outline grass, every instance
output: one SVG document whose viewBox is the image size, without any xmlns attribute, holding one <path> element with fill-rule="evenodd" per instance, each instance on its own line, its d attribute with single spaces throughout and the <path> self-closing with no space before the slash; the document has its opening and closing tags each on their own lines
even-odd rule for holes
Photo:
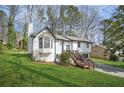
<svg viewBox="0 0 124 93">
<path fill-rule="evenodd" d="M 124 62 L 115 61 L 105 60 L 104 59 L 92 58 L 93 61 L 97 63 L 100 63 L 110 65 L 116 67 L 123 68 L 124 70 Z"/>
<path fill-rule="evenodd" d="M 8 87 L 12 86 L 19 87 L 29 87 L 33 86 L 42 87 L 40 86 L 46 87 L 44 86 L 51 87 L 49 86 L 56 87 L 68 86 L 73 87 L 71 86 L 79 87 L 83 86 L 88 87 L 95 86 L 99 87 L 104 86 L 124 86 L 124 78 L 121 78 L 114 76 L 109 75 L 94 71 L 90 70 L 86 70 L 75 67 L 67 66 L 63 66 L 52 64 L 39 64 L 35 62 L 32 62 L 32 61 L 28 55 L 24 54 L 20 54 L 8 53 L 9 51 L 5 53 L 4 52 L 0 53 L 0 86 L 3 87 Z"/>
</svg>

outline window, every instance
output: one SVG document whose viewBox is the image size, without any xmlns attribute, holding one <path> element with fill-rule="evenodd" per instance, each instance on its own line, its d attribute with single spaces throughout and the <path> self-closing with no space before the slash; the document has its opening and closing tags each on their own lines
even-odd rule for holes
<svg viewBox="0 0 124 93">
<path fill-rule="evenodd" d="M 43 38 L 39 38 L 39 48 L 43 48 Z"/>
<path fill-rule="evenodd" d="M 66 50 L 70 50 L 70 45 L 66 45 Z"/>
<path fill-rule="evenodd" d="M 53 47 L 53 43 L 52 39 L 48 38 L 49 37 L 45 37 L 43 38 L 39 38 L 39 48 L 52 48 Z"/>
<path fill-rule="evenodd" d="M 86 43 L 86 47 L 89 48 L 89 43 Z"/>
<path fill-rule="evenodd" d="M 44 48 L 50 48 L 50 38 L 44 37 Z"/>
<path fill-rule="evenodd" d="M 82 54 L 83 58 L 88 58 L 88 54 Z"/>
<path fill-rule="evenodd" d="M 79 42 L 78 42 L 78 46 L 79 48 L 81 43 Z"/>
</svg>

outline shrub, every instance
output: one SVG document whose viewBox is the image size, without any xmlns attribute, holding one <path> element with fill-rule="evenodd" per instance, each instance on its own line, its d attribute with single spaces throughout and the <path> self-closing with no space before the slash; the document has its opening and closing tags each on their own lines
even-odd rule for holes
<svg viewBox="0 0 124 93">
<path fill-rule="evenodd" d="M 0 42 L 0 50 L 6 49 L 6 46 L 4 45 Z"/>
<path fill-rule="evenodd" d="M 60 64 L 65 65 L 69 64 L 70 62 L 70 53 L 68 52 L 62 52 L 60 55 Z"/>
<path fill-rule="evenodd" d="M 1 43 L 0 44 L 0 53 L 1 53 L 9 48 L 6 47 L 6 46 Z"/>
<path fill-rule="evenodd" d="M 7 46 L 9 49 L 12 49 L 12 44 L 8 43 Z"/>
<path fill-rule="evenodd" d="M 116 55 L 110 55 L 110 60 L 114 61 L 118 61 L 118 56 Z"/>
</svg>

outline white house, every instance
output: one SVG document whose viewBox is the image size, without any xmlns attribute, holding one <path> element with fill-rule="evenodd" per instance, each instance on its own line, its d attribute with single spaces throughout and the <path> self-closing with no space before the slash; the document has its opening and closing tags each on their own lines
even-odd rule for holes
<svg viewBox="0 0 124 93">
<path fill-rule="evenodd" d="M 68 50 L 73 51 L 77 51 L 81 53 L 85 56 L 90 57 L 91 50 L 91 46 L 92 42 L 89 41 L 82 38 L 74 37 L 70 36 L 66 36 L 56 35 L 51 32 L 47 27 L 42 30 L 42 31 L 35 33 L 37 32 L 33 32 L 33 27 L 32 25 L 34 24 L 30 24 L 29 26 L 28 37 L 28 53 L 31 54 L 32 54 L 34 60 L 43 61 L 53 62 L 57 61 L 57 56 L 63 52 L 64 51 Z"/>
</svg>

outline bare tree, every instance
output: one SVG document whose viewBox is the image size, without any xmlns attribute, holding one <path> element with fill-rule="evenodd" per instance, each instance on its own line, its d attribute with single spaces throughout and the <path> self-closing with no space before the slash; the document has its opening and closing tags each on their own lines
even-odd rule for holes
<svg viewBox="0 0 124 93">
<path fill-rule="evenodd" d="M 95 38 L 94 40 L 95 37 L 95 33 L 96 34 L 98 30 L 97 26 L 98 28 L 99 20 L 100 16 L 99 15 L 95 7 L 96 6 L 79 6 L 79 8 L 82 14 L 80 25 L 80 29 L 82 30 L 79 31 L 79 35 L 85 37 L 86 39 L 93 40 L 94 42 Z"/>
<path fill-rule="evenodd" d="M 33 10 L 34 6 L 32 5 L 28 5 L 26 6 L 27 10 L 28 20 L 30 24 L 32 22 Z"/>
</svg>

